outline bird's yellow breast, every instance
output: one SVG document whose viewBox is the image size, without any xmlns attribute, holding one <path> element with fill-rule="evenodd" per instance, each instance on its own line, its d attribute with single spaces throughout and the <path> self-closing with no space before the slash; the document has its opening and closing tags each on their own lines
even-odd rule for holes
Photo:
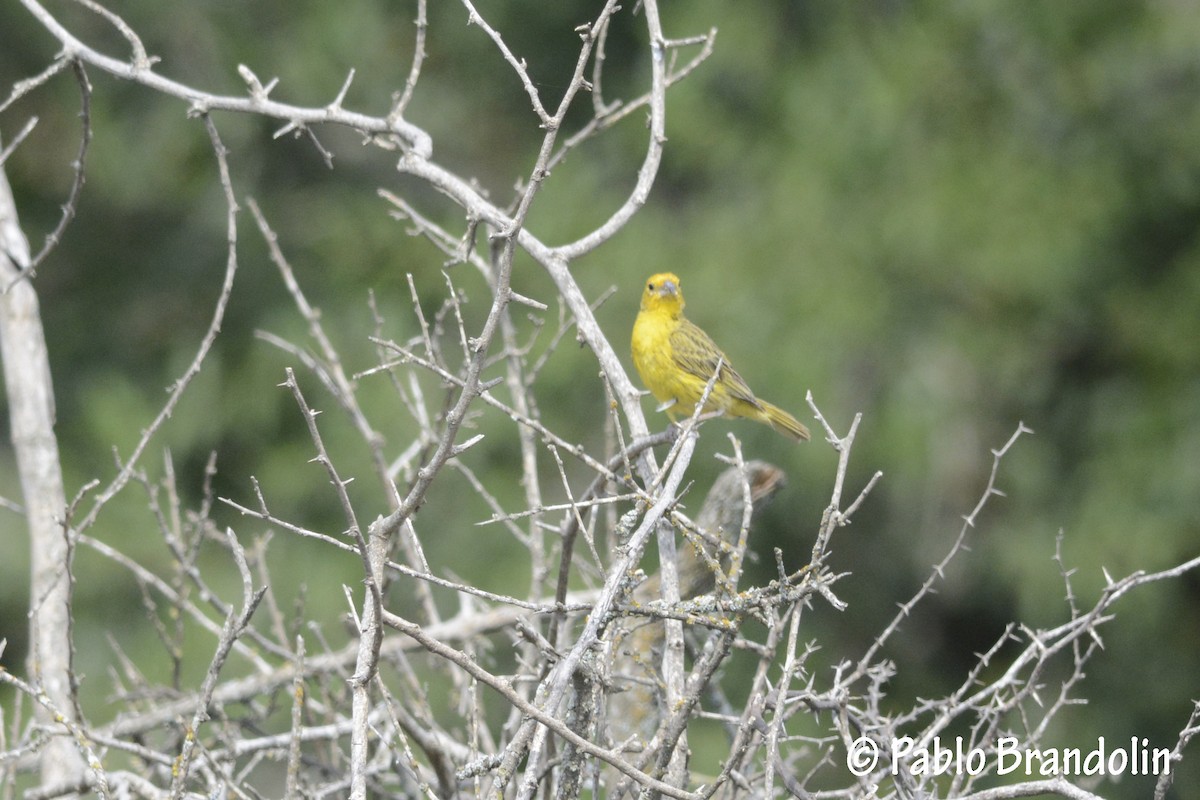
<svg viewBox="0 0 1200 800">
<path fill-rule="evenodd" d="M 632 334 L 632 354 L 635 366 L 644 384 L 661 403 L 678 397 L 672 376 L 677 371 L 672 362 L 670 335 L 678 323 L 670 314 L 660 310 L 643 310 L 637 315 Z"/>
<path fill-rule="evenodd" d="M 672 336 L 683 323 L 678 315 L 665 308 L 642 309 L 636 320 L 632 337 L 632 353 L 635 366 L 644 384 L 660 403 L 675 403 L 667 412 L 673 419 L 678 414 L 689 415 L 703 394 L 707 382 L 680 368 L 673 345 Z M 718 385 L 710 398 L 705 410 L 725 406 L 724 393 Z"/>
</svg>

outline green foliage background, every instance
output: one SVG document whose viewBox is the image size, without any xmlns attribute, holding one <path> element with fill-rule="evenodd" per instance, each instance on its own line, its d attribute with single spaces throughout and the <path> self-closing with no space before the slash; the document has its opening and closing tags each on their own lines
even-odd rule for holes
<svg viewBox="0 0 1200 800">
<path fill-rule="evenodd" d="M 1110 574 L 1163 568 L 1196 554 L 1200 538 L 1200 16 L 1186 2 L 725 2 L 664 3 L 669 36 L 719 30 L 714 56 L 669 94 L 667 154 L 648 206 L 617 238 L 573 267 L 592 297 L 617 286 L 598 316 L 623 353 L 644 276 L 667 268 L 683 276 L 692 318 L 713 334 L 759 393 L 807 418 L 806 390 L 840 431 L 863 411 L 851 486 L 881 468 L 885 479 L 835 546 L 847 613 L 817 612 L 810 637 L 822 641 L 824 666 L 860 652 L 944 553 L 983 487 L 991 456 L 1022 420 L 1033 429 L 1003 464 L 997 497 L 937 595 L 908 623 L 894 648 L 897 700 L 948 691 L 1012 618 L 1047 627 L 1066 619 L 1063 582 L 1052 559 L 1059 530 L 1077 594 L 1087 603 Z M 224 212 L 209 142 L 184 105 L 92 70 L 94 139 L 79 217 L 37 279 L 54 367 L 68 493 L 113 471 L 111 447 L 125 455 L 194 351 L 210 316 L 224 264 Z M 417 332 L 404 275 L 410 272 L 427 312 L 446 294 L 442 257 L 389 216 L 377 186 L 413 197 L 445 225 L 462 230 L 454 208 L 394 172 L 395 155 L 364 146 L 351 131 L 317 130 L 336 158 L 330 171 L 306 139 L 273 138 L 274 123 L 218 114 L 239 195 L 255 195 L 355 371 L 373 364 L 367 294 L 372 291 L 396 340 Z M 273 96 L 308 106 L 331 101 L 351 67 L 358 72 L 345 106 L 382 114 L 409 70 L 415 9 L 411 4 L 275 2 L 124 2 L 119 9 L 171 76 L 208 91 L 242 93 L 237 63 L 281 81 Z M 184 491 L 195 503 L 209 452 L 218 452 L 217 494 L 251 502 L 250 475 L 259 477 L 276 511 L 338 531 L 338 515 L 290 397 L 276 386 L 292 359 L 253 336 L 260 328 L 302 340 L 303 328 L 247 215 L 242 216 L 239 283 L 217 351 L 164 433 Z M 1063 713 L 1052 743 L 1070 747 L 1136 735 L 1170 747 L 1197 694 L 1200 589 L 1194 577 L 1147 589 L 1124 601 L 1080 690 L 1091 702 Z M 519 83 L 457 3 L 431 4 L 428 61 L 408 117 L 433 135 L 436 159 L 485 185 L 502 205 L 532 163 L 540 133 Z M 835 456 L 822 442 L 797 448 L 756 425 L 709 423 L 696 469 L 697 497 L 721 466 L 705 454 L 728 450 L 727 431 L 788 472 L 790 483 L 757 536 L 761 576 L 770 576 L 773 545 L 801 564 L 829 492 Z M 645 146 L 644 118 L 637 114 L 558 167 L 528 222 L 545 242 L 565 242 L 605 218 L 630 189 Z M 55 224 L 79 134 L 77 89 L 63 77 L 0 116 L 6 141 L 35 113 L 39 128 L 6 165 L 31 239 Z M 473 527 L 490 512 L 452 475 L 418 516 L 433 565 L 509 592 L 525 586 L 524 551 L 498 527 Z M 530 67 L 549 103 L 559 96 L 592 3 L 480 3 L 480 9 Z M 128 617 L 130 648 L 150 646 L 137 591 L 124 571 L 84 551 L 79 557 L 80 654 L 89 698 L 104 697 L 112 652 L 85 619 Z M 593 445 L 599 441 L 605 407 L 595 361 L 570 339 L 549 357 L 538 395 L 548 422 Z M 307 543 L 275 538 L 274 564 L 326 617 L 333 637 L 356 564 L 331 562 Z M 28 580 L 21 523 L 0 516 L 0 635 L 10 640 L 4 664 L 21 669 Z M 41 70 L 57 49 L 16 2 L 0 5 L 0 87 Z M 169 561 L 136 487 L 103 515 L 95 535 L 151 563 Z M 643 22 L 623 13 L 610 38 L 604 93 L 628 99 L 646 86 Z M 493 435 L 466 460 L 515 509 L 520 504 L 515 440 L 487 413 L 477 423 Z M 67 3 L 50 6 L 91 44 L 120 55 L 125 45 L 97 19 Z M 396 440 L 412 429 L 385 385 L 365 383 L 365 398 Z M 364 456 L 343 419 L 328 413 L 329 436 L 347 465 Z M 554 305 L 550 281 L 522 260 L 515 288 Z M 450 273 L 482 315 L 483 283 L 461 266 Z M 1114 797 L 1147 796 L 1150 783 L 1132 778 L 1101 791 Z M 0 494 L 19 496 L 10 455 L 0 460 Z M 223 507 L 214 516 L 249 536 L 261 532 Z M 364 507 L 382 509 L 377 487 L 357 486 Z M 1182 776 L 1175 796 L 1200 797 Z"/>
</svg>

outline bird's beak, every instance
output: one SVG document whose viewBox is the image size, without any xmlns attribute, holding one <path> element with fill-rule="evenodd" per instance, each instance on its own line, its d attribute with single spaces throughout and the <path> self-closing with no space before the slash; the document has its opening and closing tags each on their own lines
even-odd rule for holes
<svg viewBox="0 0 1200 800">
<path fill-rule="evenodd" d="M 666 280 L 661 283 L 658 292 L 659 296 L 673 296 L 678 294 L 678 286 L 674 281 Z"/>
</svg>

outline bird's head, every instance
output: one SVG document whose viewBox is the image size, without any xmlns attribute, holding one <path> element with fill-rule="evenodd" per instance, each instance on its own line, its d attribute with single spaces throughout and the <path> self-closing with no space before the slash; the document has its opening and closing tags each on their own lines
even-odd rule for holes
<svg viewBox="0 0 1200 800">
<path fill-rule="evenodd" d="M 680 313 L 684 306 L 684 301 L 679 278 L 671 273 L 662 273 L 651 276 L 646 282 L 641 302 L 641 311 L 653 311 L 662 310 L 674 314 Z"/>
</svg>

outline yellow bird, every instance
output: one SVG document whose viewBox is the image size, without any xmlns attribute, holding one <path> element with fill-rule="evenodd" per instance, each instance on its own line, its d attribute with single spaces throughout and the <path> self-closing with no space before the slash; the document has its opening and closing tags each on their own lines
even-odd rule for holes
<svg viewBox="0 0 1200 800">
<path fill-rule="evenodd" d="M 683 316 L 684 301 L 679 278 L 670 272 L 651 276 L 646 283 L 632 335 L 632 357 L 643 382 L 673 420 L 679 415 L 690 416 L 719 366 L 720 370 L 702 412 L 720 411 L 729 416 L 747 418 L 768 424 L 777 431 L 800 441 L 810 439 L 809 430 L 789 413 L 755 396 L 724 354 L 704 331 Z"/>
</svg>

